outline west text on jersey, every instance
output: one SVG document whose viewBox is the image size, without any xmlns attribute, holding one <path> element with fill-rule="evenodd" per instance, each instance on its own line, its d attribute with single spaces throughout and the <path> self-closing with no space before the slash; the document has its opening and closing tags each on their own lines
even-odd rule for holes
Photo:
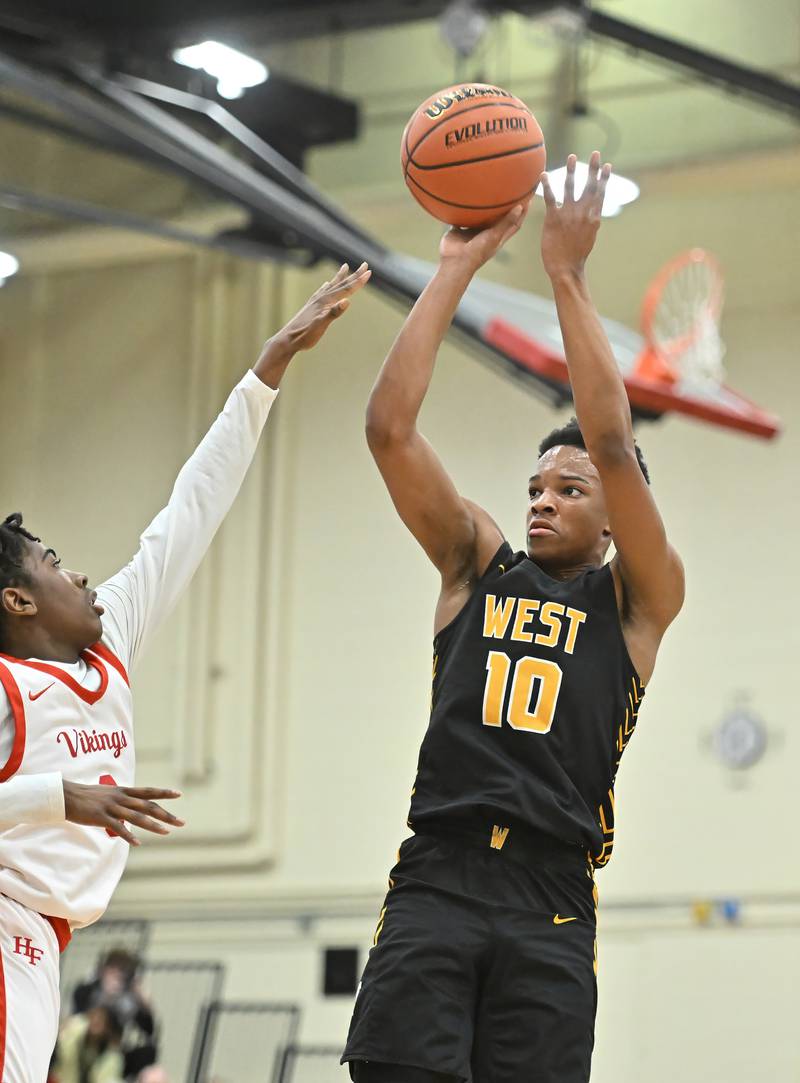
<svg viewBox="0 0 800 1083">
<path fill-rule="evenodd" d="M 554 648 L 559 647 L 567 654 L 573 654 L 579 633 L 588 616 L 585 612 L 556 602 L 537 599 L 506 597 L 499 598 L 493 594 L 486 594 L 483 633 L 485 638 L 500 639 L 507 638 L 515 642 L 534 643 L 540 646 Z"/>
</svg>

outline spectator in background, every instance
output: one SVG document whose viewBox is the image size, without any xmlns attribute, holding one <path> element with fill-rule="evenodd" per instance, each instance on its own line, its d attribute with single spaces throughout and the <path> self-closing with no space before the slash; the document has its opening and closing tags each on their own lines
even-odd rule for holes
<svg viewBox="0 0 800 1083">
<path fill-rule="evenodd" d="M 164 1068 L 159 1065 L 153 1065 L 144 1069 L 137 1078 L 136 1083 L 171 1083 Z"/>
<path fill-rule="evenodd" d="M 123 1077 L 124 1061 L 121 1045 L 124 1025 L 112 1004 L 98 1003 L 86 1013 L 73 1016 L 64 1023 L 59 1037 L 55 1075 L 60 1083 L 120 1083 Z"/>
<path fill-rule="evenodd" d="M 140 964 L 138 957 L 125 949 L 117 948 L 111 950 L 100 959 L 94 979 L 80 984 L 75 989 L 73 995 L 73 1014 L 85 1013 L 98 1000 L 113 1001 L 122 1015 L 125 1023 L 134 1022 L 140 1030 L 151 1035 L 155 1032 L 155 1024 L 152 1012 L 139 987 L 138 976 Z"/>
<path fill-rule="evenodd" d="M 114 948 L 101 957 L 94 978 L 77 986 L 73 994 L 73 1010 L 76 1014 L 85 1012 L 98 1003 L 111 1003 L 123 1025 L 122 1050 L 125 1057 L 121 1078 L 133 1079 L 145 1068 L 153 1064 L 157 1060 L 156 1025 L 153 1013 L 140 987 L 138 976 L 140 961 L 136 955 L 123 948 Z"/>
</svg>

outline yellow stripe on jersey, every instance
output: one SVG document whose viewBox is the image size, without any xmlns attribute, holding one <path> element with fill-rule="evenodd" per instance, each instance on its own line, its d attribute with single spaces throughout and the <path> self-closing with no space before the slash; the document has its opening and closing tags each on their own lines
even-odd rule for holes
<svg viewBox="0 0 800 1083">
<path fill-rule="evenodd" d="M 604 837 L 600 852 L 592 857 L 594 867 L 598 868 L 607 864 L 612 855 L 614 840 L 614 830 L 615 814 L 614 779 L 607 795 L 598 807 L 598 821 Z M 626 709 L 624 721 L 618 727 L 615 747 L 618 754 L 615 766 L 618 768 L 621 757 L 635 729 L 639 708 L 645 687 L 635 678 L 631 678 L 632 689 L 627 694 L 629 705 Z"/>
</svg>

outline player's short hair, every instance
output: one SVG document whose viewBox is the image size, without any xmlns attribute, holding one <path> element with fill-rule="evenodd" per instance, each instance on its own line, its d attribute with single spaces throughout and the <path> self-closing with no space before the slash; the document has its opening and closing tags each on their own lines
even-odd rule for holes
<svg viewBox="0 0 800 1083">
<path fill-rule="evenodd" d="M 0 591 L 6 587 L 23 585 L 27 586 L 31 584 L 31 576 L 26 566 L 27 542 L 37 542 L 41 540 L 32 534 L 22 525 L 23 518 L 21 513 L 11 513 L 0 524 Z M 0 609 L 0 638 L 4 627 L 4 615 Z"/>
<path fill-rule="evenodd" d="M 0 589 L 10 586 L 30 583 L 31 578 L 25 564 L 27 552 L 27 542 L 40 542 L 39 538 L 30 533 L 22 524 L 23 518 L 20 513 L 11 513 L 0 524 Z"/>
<path fill-rule="evenodd" d="M 577 420 L 574 416 L 564 425 L 551 431 L 541 442 L 538 449 L 538 453 L 540 457 L 547 451 L 554 447 L 565 445 L 577 447 L 587 451 L 586 445 Z M 638 444 L 634 441 L 636 457 L 648 486 L 650 483 L 650 475 L 644 457 Z"/>
</svg>

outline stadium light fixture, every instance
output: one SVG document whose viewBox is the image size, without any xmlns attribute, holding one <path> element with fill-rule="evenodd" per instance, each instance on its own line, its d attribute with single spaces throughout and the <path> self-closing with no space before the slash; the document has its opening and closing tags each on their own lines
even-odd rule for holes
<svg viewBox="0 0 800 1083">
<path fill-rule="evenodd" d="M 242 97 L 245 89 L 265 82 L 269 75 L 268 68 L 261 62 L 225 44 L 211 40 L 207 41 L 174 50 L 172 54 L 173 59 L 180 64 L 203 71 L 217 79 L 217 93 L 228 100 Z"/>
<path fill-rule="evenodd" d="M 4 285 L 6 280 L 15 274 L 19 269 L 19 262 L 12 254 L 5 252 L 0 252 L 0 286 Z"/>
<path fill-rule="evenodd" d="M 622 207 L 636 200 L 640 193 L 639 186 L 633 181 L 625 177 L 612 173 L 609 179 L 601 215 L 609 218 L 620 213 Z M 551 187 L 558 202 L 563 202 L 566 173 L 566 166 L 548 172 Z M 585 186 L 588 173 L 588 163 L 577 161 L 575 173 L 575 196 L 579 197 Z M 540 184 L 535 191 L 537 195 L 542 196 L 542 189 Z"/>
</svg>

